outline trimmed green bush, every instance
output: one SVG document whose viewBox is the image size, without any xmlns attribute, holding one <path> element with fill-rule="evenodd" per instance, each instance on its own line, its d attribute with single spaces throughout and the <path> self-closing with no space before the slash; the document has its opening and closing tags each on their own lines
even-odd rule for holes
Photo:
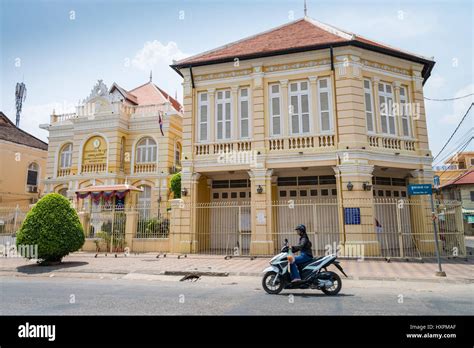
<svg viewBox="0 0 474 348">
<path fill-rule="evenodd" d="M 173 197 L 176 198 L 181 198 L 181 173 L 177 173 L 172 176 L 170 183 L 170 188 L 173 193 Z"/>
<path fill-rule="evenodd" d="M 53 193 L 45 196 L 33 207 L 27 215 L 17 235 L 16 243 L 18 248 L 19 245 L 38 245 L 38 259 L 43 262 L 59 262 L 65 256 L 72 252 L 79 250 L 84 243 L 85 239 L 84 232 L 78 216 L 76 212 L 71 206 L 69 201 L 60 194 Z"/>
</svg>

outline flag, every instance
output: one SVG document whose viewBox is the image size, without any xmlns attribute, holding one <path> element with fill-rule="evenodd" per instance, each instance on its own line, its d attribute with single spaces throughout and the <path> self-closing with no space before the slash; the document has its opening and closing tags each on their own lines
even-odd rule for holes
<svg viewBox="0 0 474 348">
<path fill-rule="evenodd" d="M 160 110 L 159 115 L 159 123 L 160 129 L 162 136 L 164 136 L 163 127 L 163 121 L 161 115 L 162 114 Z"/>
</svg>

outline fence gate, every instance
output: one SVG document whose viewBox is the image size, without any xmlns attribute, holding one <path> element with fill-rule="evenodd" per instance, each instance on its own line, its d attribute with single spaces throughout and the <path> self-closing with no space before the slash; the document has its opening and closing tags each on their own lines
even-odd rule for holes
<svg viewBox="0 0 474 348">
<path fill-rule="evenodd" d="M 245 255 L 249 255 L 250 250 L 251 230 L 251 208 L 250 203 L 236 202 L 215 202 L 213 203 L 200 203 L 195 206 L 196 220 L 196 236 L 198 243 L 197 252 L 205 254 L 228 255 L 238 256 Z"/>
<path fill-rule="evenodd" d="M 109 205 L 93 205 L 90 215 L 90 223 L 88 237 L 93 238 L 96 245 L 97 252 L 109 252 L 111 253 L 124 252 L 126 246 L 125 239 L 126 214 L 123 206 L 119 205 L 115 206 Z"/>
</svg>

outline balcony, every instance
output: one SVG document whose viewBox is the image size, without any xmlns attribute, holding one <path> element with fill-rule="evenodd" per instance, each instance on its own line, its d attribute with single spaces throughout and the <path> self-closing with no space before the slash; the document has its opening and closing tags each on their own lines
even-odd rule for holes
<svg viewBox="0 0 474 348">
<path fill-rule="evenodd" d="M 97 173 L 106 172 L 107 168 L 107 164 L 105 163 L 101 163 L 99 164 L 83 164 L 81 167 L 81 173 Z"/>
<path fill-rule="evenodd" d="M 234 152 L 251 151 L 252 149 L 252 142 L 249 140 L 236 140 L 238 141 L 224 142 L 205 144 L 195 144 L 194 149 L 194 154 L 198 156 L 207 155 L 212 155 L 217 154 Z"/>
<path fill-rule="evenodd" d="M 57 177 L 62 177 L 67 176 L 71 174 L 71 169 L 69 168 L 64 168 L 62 169 L 58 169 L 57 173 Z"/>
<path fill-rule="evenodd" d="M 380 148 L 393 150 L 412 151 L 416 151 L 416 141 L 414 140 L 397 138 L 388 136 L 378 135 L 368 135 L 368 142 L 371 147 L 376 148 Z"/>
<path fill-rule="evenodd" d="M 275 138 L 267 138 L 267 147 L 269 152 L 291 150 L 289 151 L 296 150 L 319 149 L 334 148 L 335 142 L 334 135 L 316 135 L 314 136 L 294 136 Z"/>
<path fill-rule="evenodd" d="M 157 167 L 156 163 L 136 163 L 134 166 L 134 172 L 135 174 L 152 173 L 156 173 Z"/>
</svg>

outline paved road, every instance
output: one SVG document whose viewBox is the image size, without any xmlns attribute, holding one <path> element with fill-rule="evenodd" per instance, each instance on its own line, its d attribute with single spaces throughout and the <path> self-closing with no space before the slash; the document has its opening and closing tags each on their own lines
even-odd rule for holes
<svg viewBox="0 0 474 348">
<path fill-rule="evenodd" d="M 0 314 L 21 315 L 49 314 L 54 315 L 98 314 L 109 315 L 173 315 L 177 314 L 254 315 L 300 314 L 317 315 L 339 314 L 348 315 L 474 315 L 474 284 L 448 284 L 428 282 L 377 281 L 362 281 L 348 280 L 344 282 L 340 296 L 328 297 L 316 290 L 296 290 L 291 297 L 289 292 L 284 292 L 280 295 L 268 295 L 262 290 L 259 277 L 207 277 L 194 282 L 179 282 L 180 277 L 140 275 L 130 274 L 124 277 L 97 279 L 27 277 L 0 277 Z"/>
</svg>

